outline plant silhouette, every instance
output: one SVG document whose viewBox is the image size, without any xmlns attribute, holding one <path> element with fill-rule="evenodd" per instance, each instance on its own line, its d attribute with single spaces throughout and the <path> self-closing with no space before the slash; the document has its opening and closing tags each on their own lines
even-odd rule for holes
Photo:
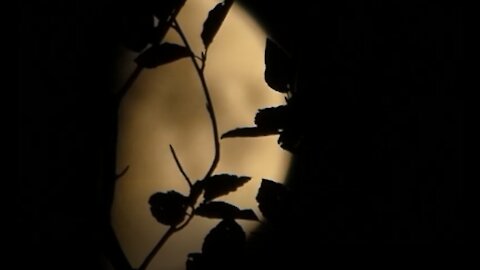
<svg viewBox="0 0 480 270">
<path fill-rule="evenodd" d="M 285 104 L 274 107 L 259 109 L 254 120 L 255 126 L 235 128 L 219 136 L 215 112 L 204 73 L 209 48 L 227 15 L 234 1 L 225 0 L 213 7 L 204 22 L 200 37 L 205 49 L 199 55 L 193 51 L 176 18 L 185 1 L 178 0 L 152 5 L 149 1 L 125 20 L 125 46 L 141 54 L 135 60 L 137 67 L 118 95 L 120 100 L 143 68 L 153 68 L 189 57 L 198 75 L 205 97 L 214 140 L 214 158 L 203 178 L 193 181 L 185 173 L 172 145 L 170 149 L 178 168 L 190 189 L 189 195 L 174 191 L 158 192 L 151 196 L 149 202 L 152 215 L 160 224 L 171 226 L 138 269 L 144 270 L 158 251 L 172 235 L 186 227 L 194 216 L 221 220 L 205 238 L 201 253 L 192 253 L 187 256 L 186 269 L 240 269 L 251 261 L 246 260 L 246 234 L 236 220 L 259 220 L 254 212 L 216 199 L 240 188 L 251 177 L 214 173 L 220 158 L 220 140 L 242 137 L 278 136 L 278 143 L 281 148 L 298 155 L 301 165 L 302 157 L 307 160 L 319 159 L 322 164 L 310 170 L 314 170 L 314 180 L 305 180 L 301 173 L 295 176 L 305 182 L 290 183 L 292 188 L 264 178 L 256 198 L 260 210 L 272 232 L 277 231 L 287 236 L 281 245 L 271 244 L 264 248 L 267 252 L 248 253 L 254 260 L 274 260 L 281 247 L 301 245 L 299 236 L 308 237 L 301 230 L 315 232 L 318 242 L 382 242 L 385 235 L 398 240 L 399 236 L 389 233 L 388 222 L 394 218 L 391 211 L 404 211 L 401 204 L 385 211 L 390 197 L 385 193 L 392 181 L 402 181 L 388 169 L 398 157 L 405 158 L 415 152 L 419 144 L 416 137 L 406 143 L 406 153 L 396 149 L 402 144 L 402 136 L 429 136 L 439 129 L 421 130 L 398 113 L 405 110 L 418 117 L 430 109 L 437 110 L 436 105 L 428 105 L 425 110 L 405 102 L 404 97 L 416 98 L 414 91 L 439 98 L 429 92 L 433 82 L 417 76 L 417 70 L 432 68 L 419 62 L 433 60 L 424 58 L 425 48 L 412 46 L 409 39 L 418 40 L 424 45 L 434 42 L 404 33 L 405 29 L 413 31 L 410 24 L 403 24 L 404 13 L 419 16 L 416 12 L 429 9 L 407 5 L 400 8 L 387 4 L 372 8 L 348 1 L 346 5 L 331 3 L 300 5 L 289 11 L 289 5 L 277 4 L 284 9 L 267 15 L 269 2 L 256 3 L 241 1 L 243 5 L 255 15 L 266 19 L 265 28 L 271 36 L 266 40 L 265 57 L 265 81 L 273 90 L 285 95 Z M 317 43 L 306 31 L 308 23 L 325 24 L 324 43 Z M 167 43 L 162 41 L 167 29 L 173 29 L 180 36 L 182 44 Z M 414 159 L 413 179 L 426 176 L 420 161 Z M 322 8 L 321 13 L 324 17 L 313 16 L 307 6 Z M 324 215 L 321 221 L 314 221 L 307 218 L 313 211 Z M 405 71 L 405 58 L 414 66 L 411 74 Z M 372 26 L 373 18 L 385 22 L 385 26 Z M 391 19 L 374 11 L 390 11 Z M 307 37 L 307 41 L 293 42 L 294 37 Z M 394 34 L 379 35 L 375 31 L 389 31 Z M 391 86 L 391 80 L 399 80 L 399 86 Z M 378 140 L 390 141 L 379 146 Z M 152 17 L 157 17 L 158 23 L 154 25 Z M 395 125 L 394 135 L 388 130 Z M 438 20 L 437 14 L 427 18 Z M 430 157 L 422 149 L 420 155 Z M 383 214 L 381 222 L 374 220 Z M 372 200 L 382 201 L 377 206 Z M 265 244 L 254 241 L 259 247 Z M 335 21 L 340 29 L 334 29 Z M 435 162 L 443 163 L 447 158 Z M 375 150 L 383 156 L 376 156 Z M 366 224 L 362 229 L 358 224 Z M 372 178 L 366 181 L 362 177 Z"/>
<path fill-rule="evenodd" d="M 289 262 L 313 261 L 315 265 L 326 264 L 330 257 L 325 251 L 333 244 L 370 243 L 377 244 L 404 243 L 455 244 L 465 242 L 463 167 L 465 116 L 463 104 L 466 90 L 463 43 L 463 8 L 461 2 L 395 1 L 306 1 L 240 0 L 242 4 L 268 32 L 265 80 L 273 89 L 286 95 L 284 105 L 259 110 L 255 125 L 222 134 L 224 139 L 248 136 L 280 136 L 279 144 L 296 153 L 286 187 L 265 180 L 256 198 L 267 221 L 246 241 L 235 219 L 256 219 L 248 209 L 242 209 L 221 200 L 217 195 L 241 190 L 242 176 L 235 177 L 231 186 L 212 185 L 206 199 L 203 181 L 225 175 L 211 166 L 202 179 L 190 179 L 185 173 L 172 146 L 172 154 L 191 191 L 185 195 L 175 191 L 160 191 L 152 194 L 153 218 L 179 229 L 194 215 L 220 220 L 202 249 L 186 256 L 188 269 L 228 268 L 243 264 L 235 258 L 243 257 L 249 266 L 275 268 Z M 96 259 L 96 238 L 103 237 L 104 250 L 114 269 L 133 270 L 123 253 L 110 223 L 110 208 L 116 178 L 129 173 L 128 167 L 115 169 L 118 110 L 121 99 L 144 69 L 172 61 L 177 57 L 196 59 L 196 68 L 202 74 L 204 56 L 191 54 L 185 44 L 165 45 L 178 51 L 166 55 L 160 48 L 167 30 L 179 28 L 174 19 L 186 1 L 117 1 L 118 7 L 107 1 L 22 1 L 20 26 L 21 104 L 21 182 L 19 192 L 21 234 L 26 236 L 24 259 L 16 265 L 21 269 L 27 261 L 54 269 L 92 269 Z M 141 55 L 152 47 L 153 58 L 142 56 L 136 60 L 140 63 L 113 99 L 105 71 L 113 70 L 112 37 L 118 28 L 125 46 Z M 208 24 L 215 24 L 204 36 L 205 43 L 214 42 L 219 19 L 211 19 Z M 212 131 L 215 135 L 215 152 L 221 144 L 212 120 Z M 93 228 L 98 215 L 103 227 L 98 234 Z M 233 252 L 226 254 L 219 246 L 231 246 Z M 93 202 L 98 195 L 101 209 Z M 206 86 L 205 78 L 201 77 L 202 89 Z M 207 110 L 214 118 L 213 109 L 210 105 Z M 315 251 L 315 256 L 306 255 L 306 251 Z M 98 188 L 97 178 L 105 179 Z"/>
</svg>

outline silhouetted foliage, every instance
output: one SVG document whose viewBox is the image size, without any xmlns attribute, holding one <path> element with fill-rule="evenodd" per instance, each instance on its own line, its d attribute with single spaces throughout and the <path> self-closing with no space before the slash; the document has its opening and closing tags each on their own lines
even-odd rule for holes
<svg viewBox="0 0 480 270">
<path fill-rule="evenodd" d="M 166 193 L 158 192 L 152 195 L 149 200 L 150 208 L 152 214 L 157 220 L 159 222 L 165 225 L 173 226 L 178 224 L 182 222 L 185 218 L 186 210 L 188 206 L 188 201 L 186 197 L 179 193 L 175 191 L 170 191 Z"/>
<path fill-rule="evenodd" d="M 204 200 L 208 201 L 213 199 L 227 194 L 236 190 L 247 182 L 252 178 L 245 176 L 240 176 L 225 174 L 220 174 L 218 175 L 214 175 L 210 177 L 203 180 L 204 196 Z"/>
<path fill-rule="evenodd" d="M 228 203 L 221 201 L 212 201 L 210 202 L 206 202 L 199 205 L 195 210 L 194 214 L 204 217 L 210 218 L 229 219 L 236 219 L 251 220 L 258 221 L 258 217 L 256 215 L 251 209 L 247 209 L 241 210 L 237 207 Z"/>
<path fill-rule="evenodd" d="M 265 128 L 255 127 L 245 127 L 241 128 L 237 128 L 229 131 L 225 133 L 221 136 L 222 139 L 226 138 L 245 137 L 259 137 L 264 136 L 275 135 L 279 134 L 278 130 L 276 129 Z"/>
<path fill-rule="evenodd" d="M 202 247 L 202 253 L 192 253 L 188 255 L 186 264 L 187 270 L 206 269 L 239 269 L 244 255 L 244 251 L 246 239 L 246 235 L 241 226 L 232 219 L 223 219 L 218 225 L 211 230 L 205 238 Z"/>
<path fill-rule="evenodd" d="M 202 40 L 205 48 L 208 48 L 221 26 L 228 13 L 228 12 L 234 1 L 232 0 L 226 0 L 216 5 L 209 13 L 208 16 L 203 25 L 203 29 L 201 35 Z"/>
<path fill-rule="evenodd" d="M 289 193 L 286 187 L 283 185 L 267 179 L 262 179 L 262 182 L 257 194 L 256 199 L 259 205 L 259 208 L 265 218 L 270 221 L 275 222 L 282 220 L 285 216 L 286 211 L 290 203 Z"/>
<path fill-rule="evenodd" d="M 270 87 L 275 90 L 282 93 L 286 93 L 290 92 L 294 89 L 294 85 L 296 73 L 294 62 L 288 54 L 273 41 L 271 39 L 267 39 L 266 43 L 265 56 L 265 64 L 266 68 L 264 74 L 265 80 Z"/>
<path fill-rule="evenodd" d="M 161 65 L 165 64 L 190 56 L 191 53 L 186 47 L 175 44 L 169 43 L 161 43 L 163 44 L 153 46 L 149 48 L 135 59 L 135 61 L 139 66 L 147 68 L 154 68 Z"/>
</svg>

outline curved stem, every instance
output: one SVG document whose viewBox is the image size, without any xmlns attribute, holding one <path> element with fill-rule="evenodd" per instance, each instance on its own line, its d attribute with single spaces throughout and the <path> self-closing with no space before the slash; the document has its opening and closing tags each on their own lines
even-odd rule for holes
<svg viewBox="0 0 480 270">
<path fill-rule="evenodd" d="M 206 57 L 206 51 L 201 59 L 202 65 L 200 66 L 196 59 L 196 57 L 186 37 L 177 21 L 178 20 L 173 20 L 172 27 L 176 30 L 183 42 L 186 47 L 190 52 L 190 57 L 192 61 L 201 83 L 202 87 L 206 100 L 206 106 L 212 125 L 212 129 L 214 141 L 214 157 L 210 167 L 205 175 L 203 179 L 207 178 L 212 175 L 213 172 L 217 166 L 220 158 L 220 142 L 218 132 L 218 128 L 215 114 L 207 83 L 203 72 L 205 67 Z"/>
<path fill-rule="evenodd" d="M 145 259 L 138 269 L 139 270 L 146 270 L 151 261 L 155 256 L 156 254 L 173 234 L 177 231 L 175 227 L 176 226 L 171 226 L 155 246 L 150 252 Z"/>
<path fill-rule="evenodd" d="M 190 179 L 184 170 L 180 162 L 172 145 L 168 145 L 170 146 L 170 150 L 172 154 L 177 166 L 181 173 L 183 175 L 189 186 L 191 189 L 193 186 L 193 185 Z"/>
<path fill-rule="evenodd" d="M 173 234 L 181 230 L 186 227 L 193 218 L 194 216 L 193 212 L 192 210 L 192 214 L 188 216 L 188 218 L 183 224 L 178 227 L 172 226 L 168 229 L 159 241 L 150 252 L 145 259 L 138 269 L 139 270 L 146 270 L 148 266 L 157 253 L 163 246 Z"/>
</svg>

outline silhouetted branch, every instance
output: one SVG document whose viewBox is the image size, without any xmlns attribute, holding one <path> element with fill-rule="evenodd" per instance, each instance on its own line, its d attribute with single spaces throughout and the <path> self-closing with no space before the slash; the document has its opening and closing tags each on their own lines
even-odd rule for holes
<svg viewBox="0 0 480 270">
<path fill-rule="evenodd" d="M 173 234 L 177 231 L 175 227 L 176 226 L 171 226 L 154 247 L 147 256 L 143 262 L 138 269 L 139 270 L 146 270 L 151 261 L 155 256 L 156 254 L 162 247 Z"/>
<path fill-rule="evenodd" d="M 137 65 L 135 69 L 130 75 L 120 90 L 117 95 L 117 99 L 119 103 L 123 98 L 141 73 L 143 69 L 144 68 L 138 65 Z"/>
<path fill-rule="evenodd" d="M 203 72 L 205 67 L 206 59 L 206 51 L 202 53 L 201 62 L 201 67 L 198 63 L 191 47 L 177 20 L 173 20 L 172 28 L 176 30 L 182 40 L 184 44 L 191 52 L 190 56 L 199 77 L 203 90 L 206 100 L 206 107 L 210 117 L 212 125 L 212 129 L 214 140 L 214 147 L 215 147 L 213 160 L 209 169 L 203 178 L 205 179 L 212 175 L 213 172 L 217 166 L 220 158 L 220 143 L 216 118 L 214 110 L 207 83 Z"/>
<path fill-rule="evenodd" d="M 181 165 L 174 149 L 172 145 L 169 145 L 170 149 L 171 152 L 178 168 L 184 177 L 188 184 L 191 189 L 193 186 L 192 182 L 191 181 Z"/>
<path fill-rule="evenodd" d="M 125 175 L 129 169 L 129 166 L 126 166 L 117 176 L 116 174 L 116 179 L 114 180 L 117 180 Z"/>
</svg>

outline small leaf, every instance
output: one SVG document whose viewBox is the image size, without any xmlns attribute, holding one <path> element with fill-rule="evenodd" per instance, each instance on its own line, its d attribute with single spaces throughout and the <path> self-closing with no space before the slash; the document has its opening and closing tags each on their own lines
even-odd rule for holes
<svg viewBox="0 0 480 270">
<path fill-rule="evenodd" d="M 290 56 L 286 54 L 284 50 L 275 43 L 269 39 L 267 39 L 265 53 L 265 63 L 266 67 L 264 75 L 265 76 L 265 80 L 270 87 L 275 90 L 282 93 L 292 92 L 295 79 L 295 74 L 296 72 L 294 64 Z"/>
<path fill-rule="evenodd" d="M 225 218 L 229 218 L 233 219 L 237 214 L 240 210 L 238 207 L 222 201 L 212 201 L 214 202 L 203 203 L 195 210 L 195 214 L 201 216 L 209 218 L 219 218 L 223 219 Z"/>
<path fill-rule="evenodd" d="M 220 196 L 225 195 L 236 190 L 247 182 L 252 178 L 245 176 L 240 176 L 225 174 L 220 174 L 218 175 L 214 175 L 204 180 L 203 179 L 204 196 L 204 200 L 208 201 Z"/>
<path fill-rule="evenodd" d="M 227 15 L 229 10 L 233 3 L 233 0 L 226 0 L 223 2 L 218 4 L 209 12 L 208 16 L 203 25 L 203 29 L 201 35 L 202 40 L 205 48 L 208 48 L 222 24 Z"/>
<path fill-rule="evenodd" d="M 137 57 L 134 61 L 140 66 L 146 68 L 154 68 L 160 65 L 168 63 L 190 56 L 190 51 L 186 48 L 182 46 L 176 44 L 168 43 L 161 43 L 163 44 L 153 46 L 148 49 Z"/>
<path fill-rule="evenodd" d="M 280 106 L 268 108 L 260 109 L 257 113 L 255 117 L 255 123 L 258 127 L 262 128 L 271 129 L 282 129 L 286 127 L 290 116 L 289 111 L 289 107 L 285 105 Z"/>
<path fill-rule="evenodd" d="M 239 128 L 232 130 L 229 131 L 225 133 L 221 136 L 221 139 L 227 138 L 242 137 L 256 137 L 274 135 L 278 135 L 279 131 L 276 129 L 265 128 L 255 127 L 242 127 L 244 128 Z"/>
<path fill-rule="evenodd" d="M 239 259 L 244 248 L 244 245 L 246 241 L 246 236 L 241 226 L 232 219 L 224 219 L 214 228 L 207 235 L 202 246 L 202 253 L 208 257 L 213 257 L 223 261 L 232 263 L 232 260 Z M 225 265 L 223 269 L 229 269 L 228 265 Z"/>
<path fill-rule="evenodd" d="M 175 191 L 170 191 L 166 193 L 158 192 L 152 195 L 149 200 L 150 208 L 152 214 L 157 220 L 159 222 L 165 225 L 172 226 L 176 225 L 180 223 L 184 220 L 186 214 L 186 210 L 188 206 L 188 202 L 186 197 L 179 193 Z"/>
<path fill-rule="evenodd" d="M 288 192 L 287 188 L 283 185 L 267 179 L 263 179 L 257 195 L 256 199 L 259 204 L 259 208 L 265 218 L 269 220 L 274 222 L 280 220 L 285 216 L 289 201 Z"/>
</svg>

